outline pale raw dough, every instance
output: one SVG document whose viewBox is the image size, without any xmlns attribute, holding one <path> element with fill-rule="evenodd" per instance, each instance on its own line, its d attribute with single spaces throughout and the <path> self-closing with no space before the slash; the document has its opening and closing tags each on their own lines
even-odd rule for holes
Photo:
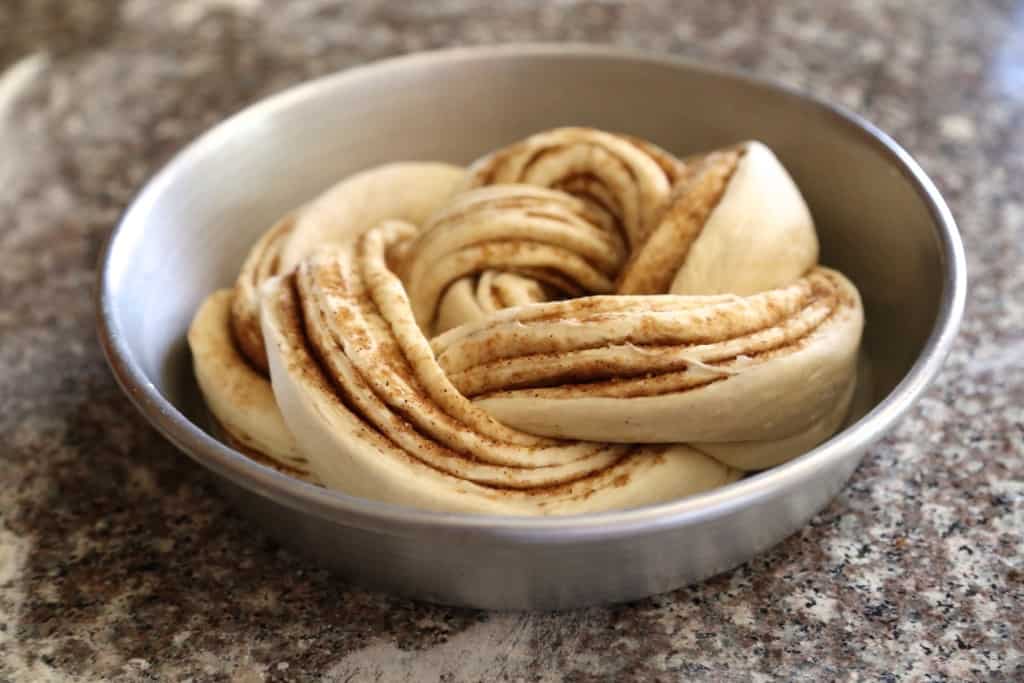
<svg viewBox="0 0 1024 683">
<path fill-rule="evenodd" d="M 212 413 L 235 442 L 298 470 L 308 479 L 350 494 L 432 510 L 519 515 L 574 514 L 647 505 L 707 491 L 810 450 L 840 428 L 857 387 L 857 361 L 864 320 L 858 291 L 841 273 L 817 266 L 818 243 L 811 215 L 792 179 L 768 147 L 753 141 L 712 156 L 681 161 L 648 142 L 589 129 L 569 128 L 543 132 L 485 157 L 466 170 L 443 163 L 388 164 L 350 177 L 286 218 L 255 247 L 235 290 L 215 292 L 198 312 L 189 333 L 197 378 Z M 630 285 L 616 280 L 647 241 L 647 251 L 633 265 Z M 679 264 L 661 271 L 644 267 L 658 262 Z"/>
</svg>

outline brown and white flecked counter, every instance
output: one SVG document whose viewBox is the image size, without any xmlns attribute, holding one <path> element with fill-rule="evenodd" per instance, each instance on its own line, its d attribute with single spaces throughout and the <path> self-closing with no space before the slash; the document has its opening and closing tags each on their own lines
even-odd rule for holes
<svg viewBox="0 0 1024 683">
<path fill-rule="evenodd" d="M 606 681 L 746 681 L 751 680 L 1024 681 L 1024 178 L 1024 3 L 1010 0 L 712 2 L 516 1 L 445 0 L 436 3 L 237 0 L 2 0 L 0 9 L 0 383 L 0 681 Z M 871 451 L 845 491 L 804 530 L 761 558 L 701 585 L 633 604 L 557 614 L 491 614 L 417 604 L 357 589 L 268 542 L 216 494 L 211 477 L 149 429 L 118 389 L 102 359 L 93 329 L 91 293 L 99 248 L 125 206 L 147 177 L 196 134 L 245 105 L 308 77 L 394 54 L 442 46 L 525 40 L 586 41 L 627 45 L 748 69 L 842 103 L 887 129 L 919 159 L 947 196 L 968 245 L 971 286 L 964 330 L 940 380 L 898 429 Z"/>
</svg>

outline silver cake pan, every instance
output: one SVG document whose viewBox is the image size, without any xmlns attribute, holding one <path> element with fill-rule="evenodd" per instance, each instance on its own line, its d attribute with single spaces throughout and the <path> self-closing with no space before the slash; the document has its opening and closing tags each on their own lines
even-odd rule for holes
<svg viewBox="0 0 1024 683">
<path fill-rule="evenodd" d="M 953 341 L 963 312 L 966 285 L 965 258 L 954 221 L 934 185 L 908 153 L 868 122 L 833 105 L 761 80 L 680 60 L 599 47 L 531 45 L 459 49 L 408 56 L 364 66 L 304 84 L 248 108 L 194 141 L 146 186 L 113 232 L 101 264 L 98 292 L 99 332 L 115 376 L 145 417 L 184 452 L 216 474 L 235 503 L 268 533 L 361 584 L 436 602 L 487 608 L 562 608 L 638 598 L 681 586 L 737 566 L 799 529 L 841 489 L 865 453 L 909 409 L 936 375 Z M 845 272 L 860 288 L 867 313 L 865 348 L 873 366 L 874 386 L 869 412 L 819 447 L 791 462 L 703 495 L 639 509 L 570 517 L 536 519 L 432 513 L 343 495 L 297 481 L 248 459 L 204 431 L 203 405 L 193 378 L 184 334 L 192 316 L 205 295 L 232 282 L 249 245 L 278 217 L 354 171 L 393 160 L 441 160 L 462 163 L 531 133 L 561 125 L 585 125 L 638 135 L 681 155 L 751 139 L 763 140 L 777 153 L 800 186 L 813 212 L 823 246 L 822 262 Z"/>
</svg>

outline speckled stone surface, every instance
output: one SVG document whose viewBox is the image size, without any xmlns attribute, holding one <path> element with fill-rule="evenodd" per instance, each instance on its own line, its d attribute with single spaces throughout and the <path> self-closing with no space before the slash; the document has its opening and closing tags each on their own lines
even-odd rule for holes
<svg viewBox="0 0 1024 683">
<path fill-rule="evenodd" d="M 0 681 L 188 680 L 197 681 L 604 681 L 746 680 L 1023 681 L 1024 677 L 1024 176 L 1024 3 L 1011 1 L 897 0 L 678 3 L 569 0 L 547 3 L 446 0 L 437 3 L 226 0 L 75 0 L 3 0 L 0 5 L 0 539 Z M 636 46 L 748 69 L 846 104 L 888 130 L 920 160 L 948 198 L 966 239 L 972 283 L 964 330 L 940 380 L 893 434 L 871 451 L 845 491 L 801 532 L 754 562 L 695 587 L 628 605 L 556 614 L 487 614 L 418 604 L 360 590 L 269 543 L 216 494 L 211 477 L 153 433 L 117 389 L 95 341 L 90 295 L 100 244 L 143 181 L 187 141 L 232 111 L 303 79 L 388 55 L 447 45 L 521 40 L 583 40 Z"/>
</svg>

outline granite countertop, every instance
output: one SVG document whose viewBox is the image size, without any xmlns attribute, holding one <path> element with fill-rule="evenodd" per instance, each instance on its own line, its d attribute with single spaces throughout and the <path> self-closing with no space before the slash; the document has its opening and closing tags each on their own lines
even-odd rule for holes
<svg viewBox="0 0 1024 683">
<path fill-rule="evenodd" d="M 0 4 L 0 410 L 0 681 L 188 680 L 197 681 L 757 680 L 1024 681 L 1024 267 L 1024 3 L 1012 1 L 895 0 L 678 3 L 570 0 L 549 3 L 446 0 L 437 3 L 238 0 L 3 0 Z M 698 585 L 636 603 L 555 614 L 502 614 L 429 606 L 361 590 L 270 543 L 217 495 L 211 475 L 180 454 L 148 427 L 117 388 L 95 342 L 91 295 L 99 249 L 119 215 L 146 178 L 195 135 L 242 106 L 309 77 L 388 55 L 448 45 L 525 40 L 612 42 L 749 69 L 850 106 L 893 134 L 918 158 L 946 195 L 965 235 L 972 284 L 963 331 L 942 376 L 896 431 L 871 450 L 845 491 L 801 532 L 747 565 Z"/>
</svg>

